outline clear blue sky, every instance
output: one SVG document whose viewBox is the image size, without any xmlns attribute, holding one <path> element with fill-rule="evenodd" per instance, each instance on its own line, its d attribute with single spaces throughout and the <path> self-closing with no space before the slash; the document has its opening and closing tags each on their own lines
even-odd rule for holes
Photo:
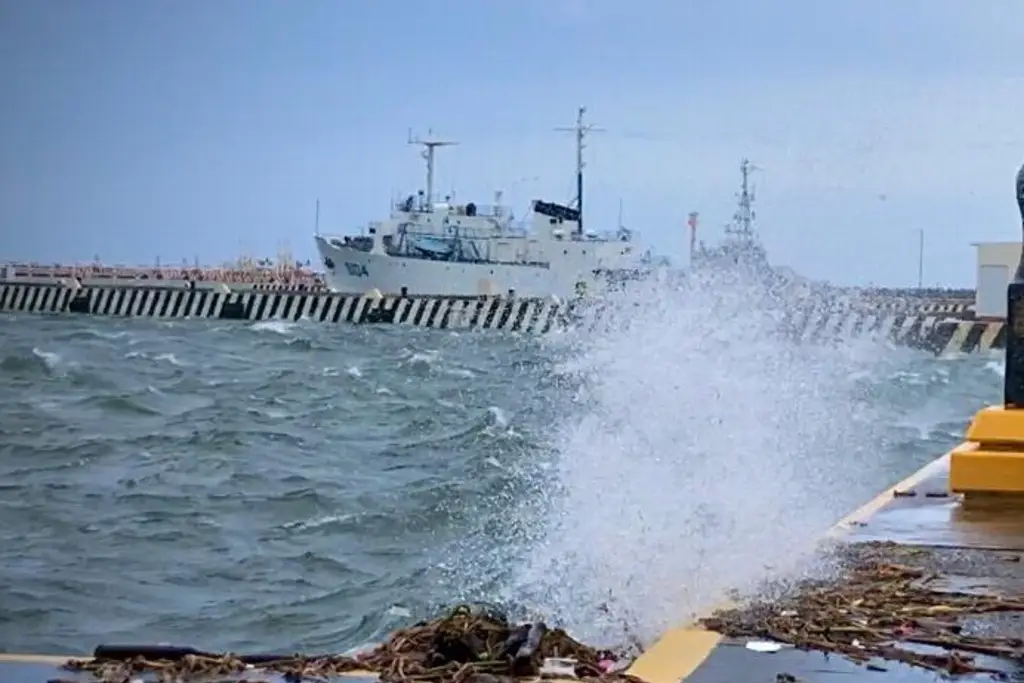
<svg viewBox="0 0 1024 683">
<path fill-rule="evenodd" d="M 914 284 L 917 277 L 917 229 L 926 229 L 926 282 L 969 285 L 973 280 L 973 241 L 1013 239 L 1021 234 L 1012 195 L 1013 175 L 1024 158 L 1024 8 L 1022 0 L 792 0 L 785 2 L 602 0 L 406 0 L 176 0 L 172 2 L 0 0 L 0 259 L 103 260 L 137 263 L 195 257 L 214 263 L 245 252 L 271 256 L 286 241 L 298 257 L 311 257 L 315 200 L 321 199 L 321 229 L 345 232 L 385 214 L 390 196 L 421 186 L 422 160 L 405 143 L 408 128 L 434 131 L 462 142 L 439 157 L 439 184 L 487 204 L 498 187 L 522 211 L 534 196 L 564 201 L 572 197 L 572 138 L 551 129 L 570 124 L 580 103 L 607 132 L 595 134 L 587 154 L 590 224 L 614 227 L 620 198 L 626 221 L 662 252 L 684 254 L 686 212 L 698 209 L 709 241 L 731 214 L 739 161 L 746 154 L 765 169 L 758 179 L 760 228 L 772 258 L 807 275 L 848 283 Z"/>
</svg>

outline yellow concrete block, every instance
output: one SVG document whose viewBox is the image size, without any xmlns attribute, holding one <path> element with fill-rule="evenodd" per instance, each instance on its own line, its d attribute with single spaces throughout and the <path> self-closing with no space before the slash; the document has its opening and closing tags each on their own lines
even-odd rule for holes
<svg viewBox="0 0 1024 683">
<path fill-rule="evenodd" d="M 966 441 L 982 443 L 1020 444 L 1024 453 L 1024 409 L 1008 409 L 1001 405 L 987 407 L 977 412 L 966 434 Z"/>
<path fill-rule="evenodd" d="M 722 640 L 722 635 L 697 627 L 685 628 L 670 629 L 640 657 L 632 664 L 627 673 L 650 683 L 677 683 L 684 679 L 700 666 Z"/>
<path fill-rule="evenodd" d="M 965 494 L 978 493 L 1024 494 L 1024 452 L 997 450 L 978 443 L 966 442 L 951 451 L 949 485 L 952 492 Z"/>
</svg>

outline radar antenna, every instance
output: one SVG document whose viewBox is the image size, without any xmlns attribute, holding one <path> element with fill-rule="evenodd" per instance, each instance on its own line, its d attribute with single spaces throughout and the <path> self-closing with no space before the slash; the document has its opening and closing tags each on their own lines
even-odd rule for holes
<svg viewBox="0 0 1024 683">
<path fill-rule="evenodd" d="M 580 216 L 578 224 L 578 233 L 582 235 L 583 229 L 583 172 L 584 166 L 583 153 L 586 135 L 591 132 L 601 132 L 606 130 L 590 124 L 585 124 L 584 119 L 586 112 L 586 107 L 579 107 L 576 124 L 571 127 L 559 127 L 554 129 L 557 131 L 574 133 L 576 138 L 576 178 L 577 192 L 575 204 Z"/>
<path fill-rule="evenodd" d="M 425 199 L 427 207 L 433 207 L 433 201 L 434 173 L 435 167 L 435 150 L 439 147 L 457 145 L 457 141 L 449 141 L 433 138 L 433 130 L 428 130 L 427 138 L 423 139 L 417 136 L 414 138 L 410 129 L 408 136 L 408 144 L 413 145 L 419 145 L 423 147 L 422 156 L 426 161 L 426 195 Z"/>
</svg>

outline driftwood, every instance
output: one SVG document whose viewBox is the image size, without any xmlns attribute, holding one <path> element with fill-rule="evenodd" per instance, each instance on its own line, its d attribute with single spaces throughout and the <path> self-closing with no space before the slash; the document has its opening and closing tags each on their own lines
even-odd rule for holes
<svg viewBox="0 0 1024 683">
<path fill-rule="evenodd" d="M 206 653 L 189 648 L 100 646 L 91 660 L 70 660 L 65 667 L 71 670 L 90 672 L 101 683 L 126 683 L 144 673 L 153 674 L 162 681 L 237 680 L 242 673 L 250 680 L 258 680 L 259 671 L 279 674 L 289 681 L 322 681 L 353 672 L 370 672 L 386 683 L 500 683 L 520 678 L 537 678 L 546 658 L 574 659 L 574 675 L 582 680 L 643 683 L 631 675 L 606 672 L 622 655 L 589 647 L 578 642 L 561 629 L 548 629 L 542 622 L 512 625 L 502 616 L 461 606 L 440 618 L 397 631 L 386 642 L 371 650 L 355 656 L 270 654 L 242 655 Z"/>
</svg>

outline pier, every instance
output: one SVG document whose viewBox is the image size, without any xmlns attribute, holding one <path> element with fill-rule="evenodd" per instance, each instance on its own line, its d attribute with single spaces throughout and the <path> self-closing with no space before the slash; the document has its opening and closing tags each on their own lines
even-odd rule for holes
<svg viewBox="0 0 1024 683">
<path fill-rule="evenodd" d="M 580 301 L 500 296 L 458 297 L 355 295 L 299 290 L 274 291 L 232 288 L 221 282 L 206 287 L 165 285 L 94 286 L 0 283 L 0 312 L 26 314 L 77 315 L 167 319 L 213 319 L 255 322 L 273 320 L 309 320 L 323 323 L 390 324 L 437 329 L 473 329 L 544 334 L 571 324 L 598 323 L 608 310 L 588 300 L 581 308 Z M 939 354 L 984 352 L 1005 347 L 1005 324 L 1000 321 L 978 321 L 962 317 L 970 312 L 962 304 L 917 304 L 903 301 L 886 308 L 851 304 L 811 306 L 792 312 L 785 324 L 796 342 L 817 343 L 870 337 Z"/>
</svg>

